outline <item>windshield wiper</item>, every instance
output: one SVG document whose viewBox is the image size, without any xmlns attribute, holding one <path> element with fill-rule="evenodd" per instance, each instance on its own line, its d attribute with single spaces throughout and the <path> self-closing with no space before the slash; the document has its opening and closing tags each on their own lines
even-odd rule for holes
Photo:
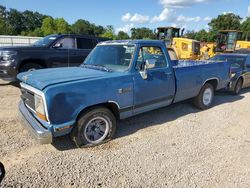
<svg viewBox="0 0 250 188">
<path fill-rule="evenodd" d="M 103 65 L 96 64 L 90 65 L 86 64 L 82 64 L 81 67 L 92 68 L 96 68 L 100 70 L 103 70 L 108 72 L 112 72 L 112 69 L 110 69 Z"/>
</svg>

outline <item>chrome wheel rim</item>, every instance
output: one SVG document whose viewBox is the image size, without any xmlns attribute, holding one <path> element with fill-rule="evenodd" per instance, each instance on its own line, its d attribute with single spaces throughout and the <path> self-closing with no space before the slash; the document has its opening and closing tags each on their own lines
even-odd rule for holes
<svg viewBox="0 0 250 188">
<path fill-rule="evenodd" d="M 208 88 L 204 91 L 203 96 L 203 104 L 207 106 L 211 104 L 213 96 L 213 92 L 211 88 Z"/>
<path fill-rule="evenodd" d="M 91 119 L 87 124 L 84 131 L 84 136 L 89 143 L 95 144 L 99 143 L 104 140 L 107 136 L 109 131 L 110 126 L 108 120 L 107 120 L 104 118 L 99 116 Z"/>
</svg>

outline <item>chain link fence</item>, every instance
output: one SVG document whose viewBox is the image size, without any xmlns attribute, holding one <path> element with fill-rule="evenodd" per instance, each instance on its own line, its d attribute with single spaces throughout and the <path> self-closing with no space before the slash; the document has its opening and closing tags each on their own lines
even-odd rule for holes
<svg viewBox="0 0 250 188">
<path fill-rule="evenodd" d="M 42 38 L 40 37 L 35 37 L 19 36 L 12 36 L 4 35 L 0 35 L 0 47 L 7 46 L 29 46 L 40 39 Z"/>
</svg>

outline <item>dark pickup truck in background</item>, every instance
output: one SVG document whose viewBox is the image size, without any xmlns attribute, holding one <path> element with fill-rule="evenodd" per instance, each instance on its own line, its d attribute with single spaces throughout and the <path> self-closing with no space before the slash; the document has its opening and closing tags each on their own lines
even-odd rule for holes
<svg viewBox="0 0 250 188">
<path fill-rule="evenodd" d="M 0 79 L 8 81 L 14 81 L 18 73 L 37 69 L 57 67 L 68 67 L 79 66 L 84 60 L 95 46 L 98 43 L 109 39 L 92 36 L 88 36 L 68 34 L 56 34 L 47 36 L 38 41 L 31 46 L 13 47 L 8 47 L 0 48 Z"/>
</svg>

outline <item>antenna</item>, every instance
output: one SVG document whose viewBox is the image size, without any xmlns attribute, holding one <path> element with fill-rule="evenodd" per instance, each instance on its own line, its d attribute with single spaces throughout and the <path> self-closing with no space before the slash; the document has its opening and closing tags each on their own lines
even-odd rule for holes
<svg viewBox="0 0 250 188">
<path fill-rule="evenodd" d="M 69 47 L 68 45 L 67 51 L 68 55 L 67 53 L 68 61 L 68 69 L 69 67 L 70 61 L 69 63 L 70 59 L 69 51 Z M 67 34 L 68 36 L 69 39 L 69 33 Z"/>
</svg>

